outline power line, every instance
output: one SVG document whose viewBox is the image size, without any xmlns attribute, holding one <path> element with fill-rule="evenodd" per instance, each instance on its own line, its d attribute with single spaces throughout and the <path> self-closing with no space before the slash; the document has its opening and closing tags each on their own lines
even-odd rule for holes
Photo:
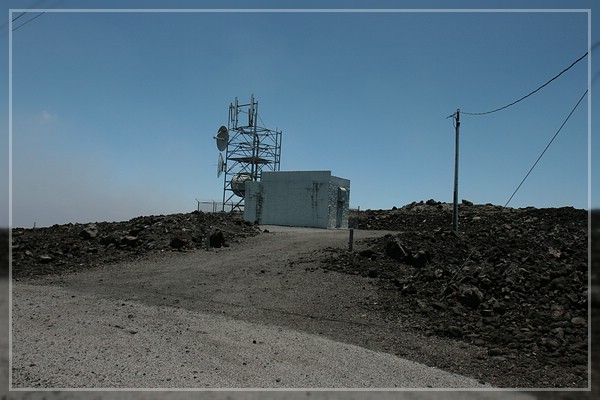
<svg viewBox="0 0 600 400">
<path fill-rule="evenodd" d="M 46 0 L 37 0 L 31 4 L 27 7 L 25 7 L 29 9 L 44 8 L 57 7 L 58 4 L 54 3 L 54 4 L 50 3 L 48 6 L 48 4 L 44 7 L 39 7 L 44 3 L 48 1 Z M 5 28 L 6 30 L 9 25 L 8 21 L 7 23 L 0 25 L 0 36 L 2 36 L 7 33 L 2 32 Z M 25 11 L 20 14 L 16 17 L 12 19 L 12 23 L 13 22 L 20 18 L 24 15 L 28 13 Z"/>
<path fill-rule="evenodd" d="M 582 56 L 575 61 L 568 67 L 563 70 L 558 74 L 542 85 L 536 89 L 526 95 L 511 103 L 499 108 L 484 112 L 480 112 L 474 113 L 461 111 L 462 114 L 479 116 L 480 115 L 484 115 L 489 114 L 506 109 L 507 108 L 518 103 L 534 94 L 546 86 L 559 77 L 564 73 L 570 69 L 589 54 L 587 51 Z M 448 117 L 452 117 L 454 115 Z"/>
<path fill-rule="evenodd" d="M 527 178 L 538 163 L 549 147 L 560 132 L 571 116 L 577 108 L 588 92 L 587 88 L 575 106 L 571 111 L 562 124 L 558 130 L 554 135 L 548 144 L 520 183 L 508 200 L 504 206 L 506 207 Z"/>
<path fill-rule="evenodd" d="M 16 17 L 12 19 L 12 22 L 14 22 L 26 14 L 26 12 L 23 12 Z"/>
<path fill-rule="evenodd" d="M 45 13 L 46 12 L 42 12 L 40 13 L 34 17 L 28 20 L 22 24 L 12 29 L 13 32 L 20 28 L 21 27 L 36 19 Z"/>
</svg>

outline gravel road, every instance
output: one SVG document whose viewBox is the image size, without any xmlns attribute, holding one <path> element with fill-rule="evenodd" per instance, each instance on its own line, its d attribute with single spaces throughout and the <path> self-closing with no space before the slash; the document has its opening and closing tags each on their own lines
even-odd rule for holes
<svg viewBox="0 0 600 400">
<path fill-rule="evenodd" d="M 386 330 L 402 336 L 401 321 L 381 321 L 360 311 L 360 303 L 376 300 L 375 291 L 367 279 L 359 282 L 346 275 L 317 270 L 301 256 L 322 247 L 347 245 L 347 231 L 268 227 L 270 233 L 251 238 L 227 249 L 170 254 L 143 261 L 115 265 L 78 274 L 15 282 L 13 286 L 13 343 L 12 384 L 14 388 L 291 388 L 456 388 L 484 388 L 485 384 L 477 380 L 410 361 L 384 351 L 375 351 L 362 344 L 377 340 Z M 463 343 L 432 343 L 441 339 L 406 336 L 405 341 L 420 349 L 430 346 L 442 355 L 477 352 Z M 472 398 L 495 398 L 498 392 L 468 392 Z M 356 231 L 356 239 L 383 233 Z M 428 392 L 419 392 L 414 398 L 430 398 Z M 514 398 L 528 398 L 513 391 Z M 299 398 L 306 398 L 306 393 L 296 393 Z"/>
<path fill-rule="evenodd" d="M 278 327 L 240 321 L 229 317 L 165 306 L 147 306 L 134 301 L 117 302 L 92 295 L 83 295 L 66 288 L 26 285 L 17 285 L 14 289 L 13 335 L 16 339 L 13 348 L 13 384 L 17 387 L 71 388 L 76 387 L 92 388 L 215 387 L 382 387 L 480 387 L 477 381 L 412 362 L 384 353 L 380 353 L 321 337 Z"/>
</svg>

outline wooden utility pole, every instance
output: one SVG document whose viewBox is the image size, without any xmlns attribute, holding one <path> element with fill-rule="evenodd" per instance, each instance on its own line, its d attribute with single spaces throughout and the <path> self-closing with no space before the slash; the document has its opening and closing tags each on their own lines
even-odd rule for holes
<svg viewBox="0 0 600 400">
<path fill-rule="evenodd" d="M 454 183 L 453 206 L 453 217 L 452 228 L 454 232 L 458 232 L 458 176 L 459 154 L 459 139 L 460 117 L 460 109 L 457 109 L 455 116 L 455 160 Z"/>
</svg>

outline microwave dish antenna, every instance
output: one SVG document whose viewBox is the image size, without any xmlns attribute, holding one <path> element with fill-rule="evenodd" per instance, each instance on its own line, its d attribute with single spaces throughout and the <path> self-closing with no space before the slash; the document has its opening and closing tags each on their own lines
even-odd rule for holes
<svg viewBox="0 0 600 400">
<path fill-rule="evenodd" d="M 218 156 L 217 169 L 217 178 L 220 178 L 223 172 L 225 172 L 226 166 L 225 162 L 221 153 L 220 152 Z"/>
<path fill-rule="evenodd" d="M 232 178 L 231 183 L 231 187 L 234 194 L 244 199 L 245 193 L 245 183 L 248 181 L 253 181 L 252 175 L 250 173 L 242 172 L 237 174 Z"/>
<path fill-rule="evenodd" d="M 229 132 L 226 126 L 221 126 L 218 131 L 217 135 L 214 137 L 216 140 L 217 147 L 219 151 L 225 151 L 227 147 L 229 140 Z"/>
</svg>

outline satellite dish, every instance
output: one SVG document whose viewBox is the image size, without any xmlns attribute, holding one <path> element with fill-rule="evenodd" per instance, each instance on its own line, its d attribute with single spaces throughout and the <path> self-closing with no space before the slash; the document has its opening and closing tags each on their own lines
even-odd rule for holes
<svg viewBox="0 0 600 400">
<path fill-rule="evenodd" d="M 224 151 L 227 147 L 227 146 L 229 139 L 229 135 L 227 127 L 223 126 L 221 126 L 218 131 L 217 135 L 214 137 L 216 140 L 217 147 L 219 151 Z"/>
<path fill-rule="evenodd" d="M 243 172 L 237 174 L 232 178 L 231 183 L 231 187 L 233 192 L 238 196 L 243 198 L 245 195 L 245 181 L 252 181 L 252 174 Z"/>
<path fill-rule="evenodd" d="M 219 178 L 225 170 L 225 163 L 223 157 L 221 153 L 219 153 L 217 167 L 217 178 Z"/>
</svg>

